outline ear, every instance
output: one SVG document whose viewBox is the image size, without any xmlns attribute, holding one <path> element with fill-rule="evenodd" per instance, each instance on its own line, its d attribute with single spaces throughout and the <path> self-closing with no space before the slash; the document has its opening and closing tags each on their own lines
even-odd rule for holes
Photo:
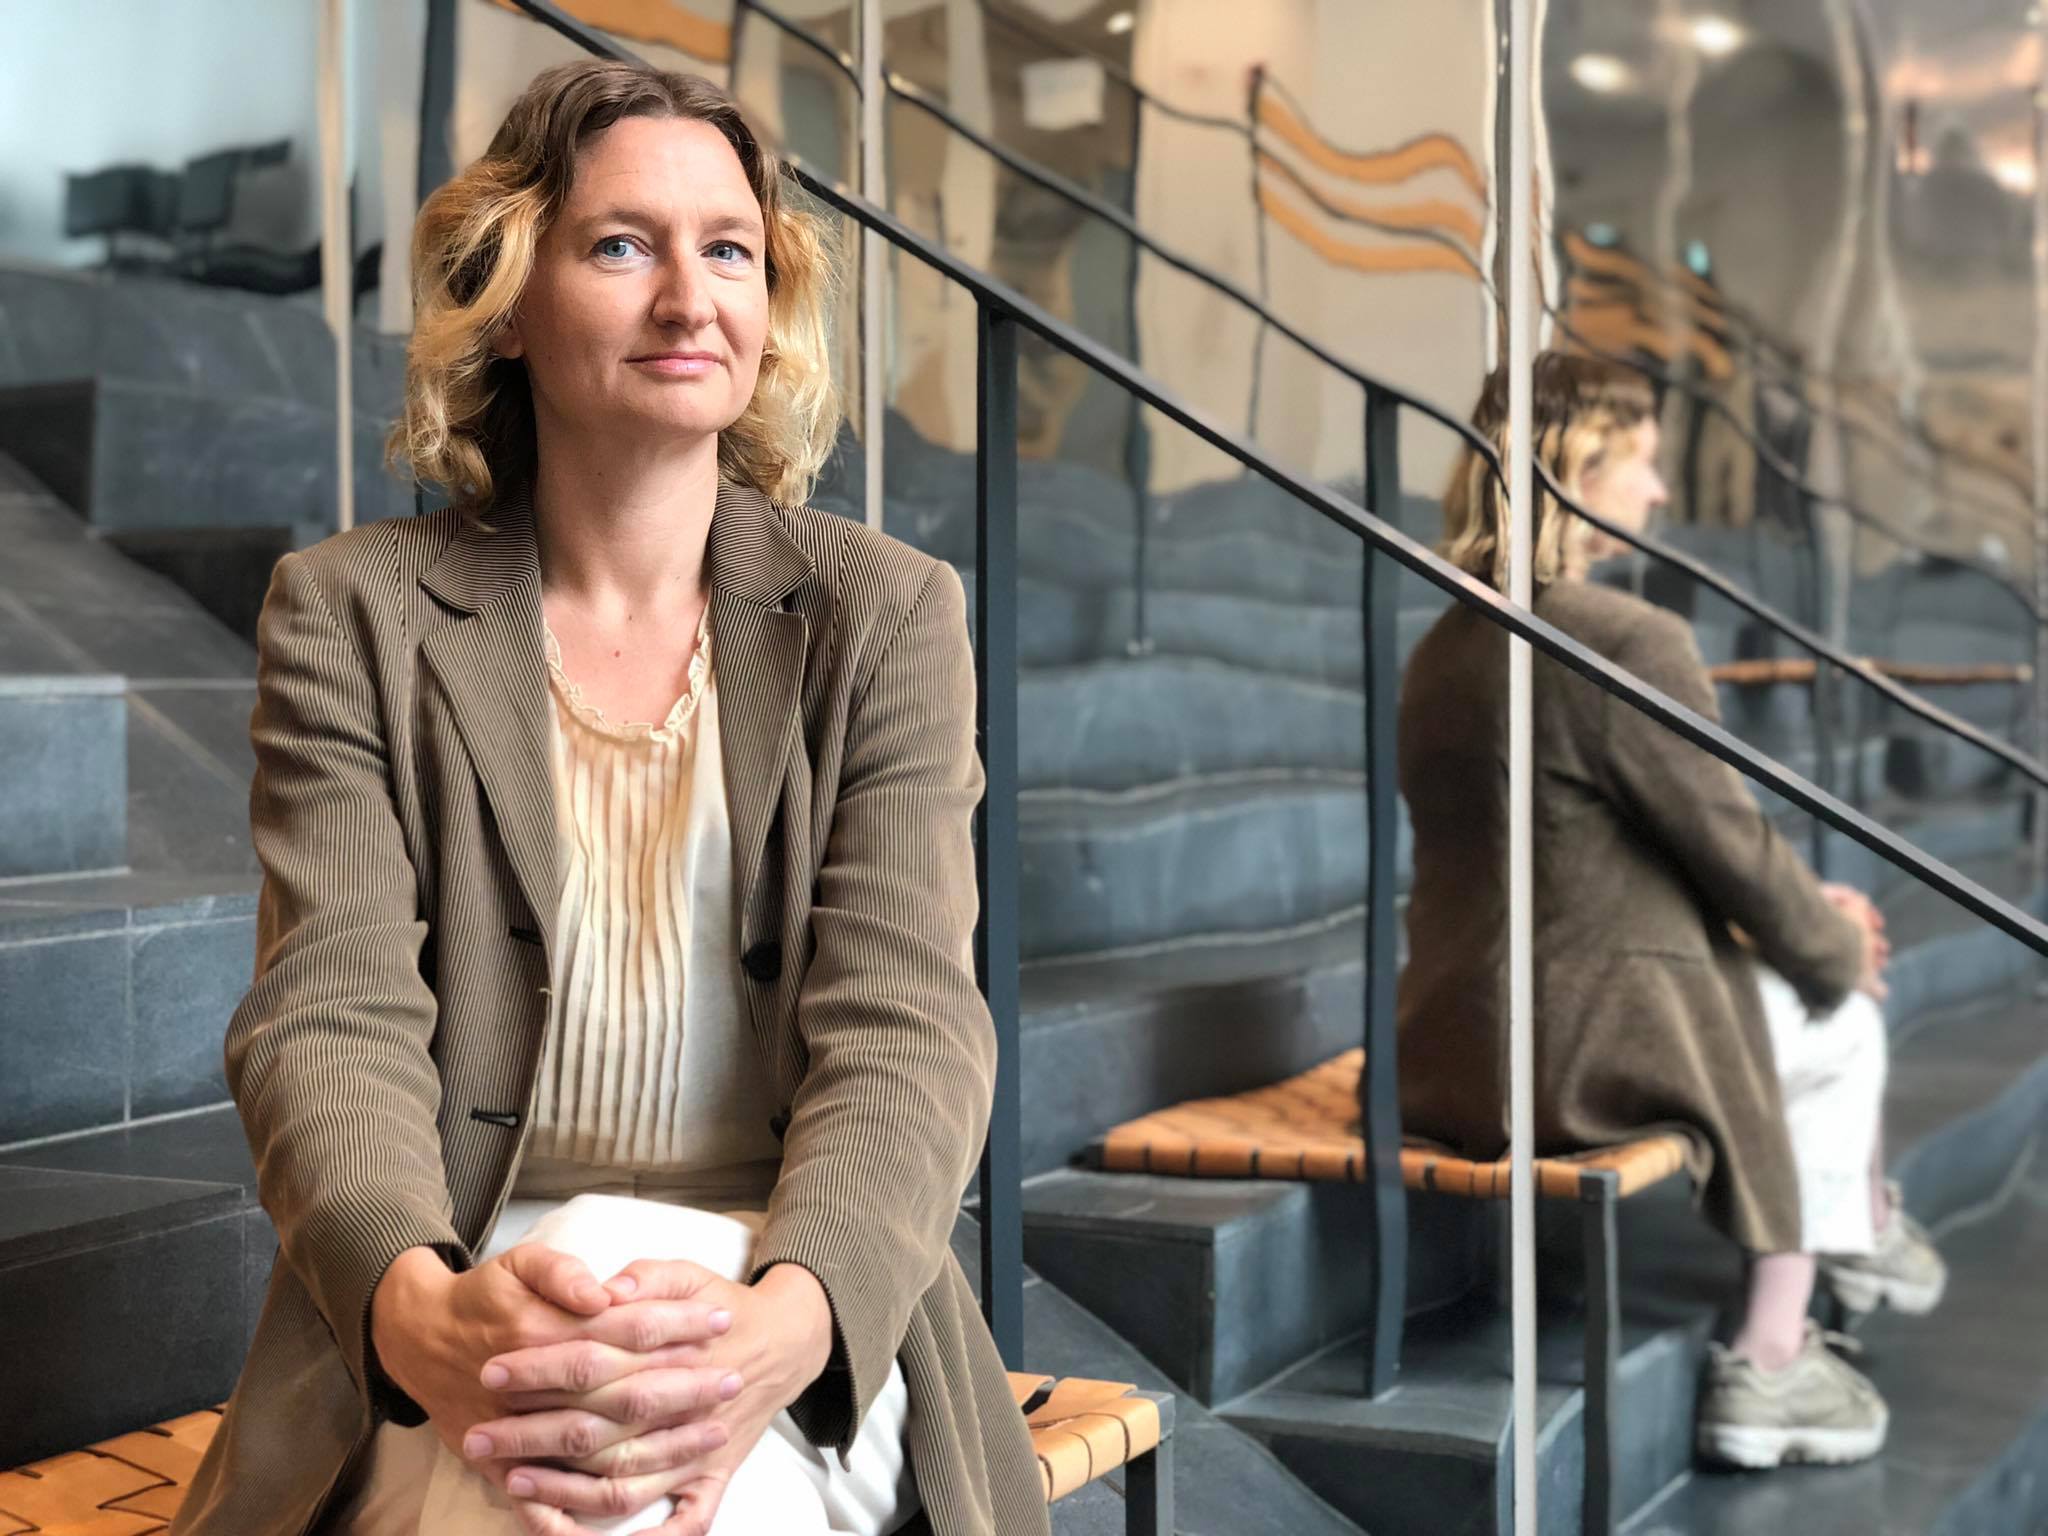
<svg viewBox="0 0 2048 1536">
<path fill-rule="evenodd" d="M 507 320 L 490 343 L 491 350 L 495 355 L 509 359 L 517 359 L 524 355 L 524 346 L 516 316 Z"/>
</svg>

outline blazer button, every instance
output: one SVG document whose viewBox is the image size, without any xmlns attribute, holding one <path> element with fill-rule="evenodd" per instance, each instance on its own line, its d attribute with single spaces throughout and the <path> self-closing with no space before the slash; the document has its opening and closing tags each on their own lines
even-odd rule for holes
<svg viewBox="0 0 2048 1536">
<path fill-rule="evenodd" d="M 767 984 L 779 978 L 782 967 L 781 946 L 777 940 L 762 940 L 743 952 L 740 963 L 744 972 L 757 983 Z"/>
</svg>

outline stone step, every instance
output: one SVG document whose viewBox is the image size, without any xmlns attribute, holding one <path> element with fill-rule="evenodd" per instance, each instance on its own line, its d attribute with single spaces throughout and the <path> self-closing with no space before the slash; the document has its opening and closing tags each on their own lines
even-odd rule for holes
<svg viewBox="0 0 2048 1536">
<path fill-rule="evenodd" d="M 1203 658 L 1252 671 L 1355 689 L 1363 687 L 1362 612 L 1357 600 L 1327 606 L 1226 592 L 1188 591 L 1149 586 L 1145 598 L 1145 623 L 1141 644 L 1135 594 L 1130 586 L 1084 589 L 1026 577 L 1019 585 L 1019 650 L 1025 668 L 1051 668 L 1144 655 Z M 1442 602 L 1404 590 L 1397 616 L 1397 664 L 1402 665 L 1442 610 Z M 957 567 L 972 611 L 975 574 L 971 567 Z"/>
<path fill-rule="evenodd" d="M 16 1144 L 225 1101 L 222 1046 L 228 1020 L 248 987 L 254 962 L 255 881 L 227 884 L 224 878 L 133 874 L 117 877 L 0 886 L 0 1067 L 0 1155 Z"/>
<path fill-rule="evenodd" d="M 2013 977 L 2000 994 L 1904 1017 L 1892 1012 L 1892 1062 L 1886 1098 L 1886 1135 L 1895 1151 L 1889 1167 L 1903 1187 L 1910 1208 L 1930 1225 L 1945 1222 L 1996 1199 L 2048 1134 L 2048 1017 L 2036 990 L 2043 967 L 2036 962 Z"/>
<path fill-rule="evenodd" d="M 80 517 L 105 530 L 335 523 L 334 346 L 318 313 L 296 300 L 126 274 L 10 268 L 0 272 L 0 312 L 36 318 L 10 328 L 11 345 L 0 359 L 0 450 L 14 453 Z M 356 519 L 362 522 L 411 510 L 411 489 L 381 469 L 383 433 L 401 401 L 404 340 L 359 325 L 352 334 Z"/>
<path fill-rule="evenodd" d="M 1491 1294 L 1478 1289 L 1458 1302 L 1409 1320 L 1398 1388 L 1378 1401 L 1362 1397 L 1363 1351 L 1356 1338 L 1325 1351 L 1218 1409 L 1224 1420 L 1262 1440 L 1313 1490 L 1369 1531 L 1397 1536 L 1445 1531 L 1502 1536 L 1511 1530 L 1511 1374 L 1508 1319 Z M 1672 1190 L 1626 1202 L 1621 1213 L 1624 1322 L 1618 1405 L 1622 1508 L 1634 1509 L 1654 1496 L 1689 1465 L 1696 1377 L 1718 1297 L 1740 1279 L 1725 1245 L 1704 1240 L 1681 1192 Z M 1580 1529 L 1583 1470 L 1582 1322 L 1576 1274 L 1547 1263 L 1540 1268 L 1538 1459 L 1544 1536 L 1574 1536 Z M 1562 1238 L 1575 1213 L 1546 1204 L 1544 1224 Z"/>
<path fill-rule="evenodd" d="M 2048 1387 L 2048 1289 L 2035 1280 L 2048 1262 L 2048 1160 L 2037 1158 L 1997 1204 L 1938 1232 L 1952 1272 L 1944 1305 L 1924 1319 L 1881 1314 L 1864 1327 L 1862 1367 L 1888 1399 L 1891 1417 L 1886 1448 L 1876 1460 L 1849 1467 L 1800 1469 L 1749 1475 L 1693 1471 L 1628 1527 L 1629 1536 L 1745 1536 L 1764 1531 L 1798 1531 L 1804 1536 L 2039 1536 L 2048 1523 Z"/>
<path fill-rule="evenodd" d="M 6 785 L 6 813 L 0 816 L 0 880 L 114 870 L 127 864 L 127 707 L 123 679 L 113 675 L 68 672 L 42 675 L 0 674 L 0 784 Z"/>
<path fill-rule="evenodd" d="M 1364 1192 L 1356 1186 L 1155 1177 L 1076 1168 L 1041 1175 L 1025 1185 L 1025 1252 L 1030 1265 L 1130 1341 L 1193 1400 L 1211 1405 L 1236 1397 L 1364 1327 L 1367 1312 L 1368 1216 Z M 1479 1204 L 1439 1196 L 1412 1197 L 1409 1302 L 1416 1313 L 1447 1304 L 1468 1289 L 1491 1254 L 1490 1219 Z"/>
<path fill-rule="evenodd" d="M 1362 772 L 1364 764 L 1364 694 L 1354 689 L 1183 655 L 1155 655 L 1028 671 L 1019 680 L 1020 783 L 1027 789 L 1119 790 L 1263 770 Z"/>
<path fill-rule="evenodd" d="M 1080 1374 L 1081 1362 L 1105 1379 L 1131 1382 L 1141 1390 L 1175 1393 L 1174 1452 L 1175 1530 L 1183 1536 L 1362 1536 L 1357 1527 L 1311 1492 L 1263 1446 L 1183 1394 L 1146 1354 L 1044 1277 L 1027 1268 L 1024 1292 L 1024 1366 L 1054 1375 Z M 1123 1475 L 1115 1473 L 1053 1506 L 1054 1536 L 1124 1536 Z M 978 1229 L 971 1215 L 963 1214 L 954 1233 L 954 1251 L 979 1295 Z"/>
<path fill-rule="evenodd" d="M 254 1195 L 254 1177 L 239 1121 L 231 1107 L 0 1153 L 0 1357 L 8 1361 L 11 1412 L 0 1415 L 0 1466 L 11 1466 L 69 1450 L 224 1399 L 240 1371 L 275 1254 L 274 1234 Z"/>
<path fill-rule="evenodd" d="M 1024 968 L 1020 1050 L 1023 1162 L 1027 1174 L 1052 1170 L 1073 1161 L 1099 1134 L 1129 1118 L 1190 1097 L 1235 1092 L 1292 1075 L 1357 1043 L 1362 1035 L 1363 924 L 1351 915 L 1281 933 L 1216 935 L 1093 957 L 1028 963 Z"/>
<path fill-rule="evenodd" d="M 1038 791 L 1020 799 L 1020 902 L 1023 952 L 1028 960 L 1123 951 L 1136 947 L 1290 928 L 1330 918 L 1362 904 L 1365 888 L 1365 797 L 1360 776 L 1281 770 L 1194 779 L 1125 795 Z"/>
</svg>

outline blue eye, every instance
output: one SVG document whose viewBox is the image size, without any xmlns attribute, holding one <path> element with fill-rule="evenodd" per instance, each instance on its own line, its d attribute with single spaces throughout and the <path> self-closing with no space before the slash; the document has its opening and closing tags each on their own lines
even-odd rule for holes
<svg viewBox="0 0 2048 1536">
<path fill-rule="evenodd" d="M 744 261 L 749 259 L 751 253 L 743 246 L 729 240 L 720 240 L 713 243 L 708 249 L 715 259 L 726 261 Z"/>
<path fill-rule="evenodd" d="M 601 239 L 595 248 L 599 254 L 610 256 L 613 259 L 624 259 L 632 254 L 633 242 L 629 237 L 614 236 Z M 615 254 L 607 251 L 607 247 L 622 246 L 626 249 Z"/>
</svg>

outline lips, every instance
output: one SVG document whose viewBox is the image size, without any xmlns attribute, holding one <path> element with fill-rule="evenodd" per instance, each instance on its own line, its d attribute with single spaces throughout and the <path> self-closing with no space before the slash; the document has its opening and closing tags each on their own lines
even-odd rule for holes
<svg viewBox="0 0 2048 1536">
<path fill-rule="evenodd" d="M 628 360 L 634 365 L 659 375 L 685 378 L 706 375 L 720 365 L 716 355 L 705 352 L 668 352 L 648 355 Z"/>
</svg>

